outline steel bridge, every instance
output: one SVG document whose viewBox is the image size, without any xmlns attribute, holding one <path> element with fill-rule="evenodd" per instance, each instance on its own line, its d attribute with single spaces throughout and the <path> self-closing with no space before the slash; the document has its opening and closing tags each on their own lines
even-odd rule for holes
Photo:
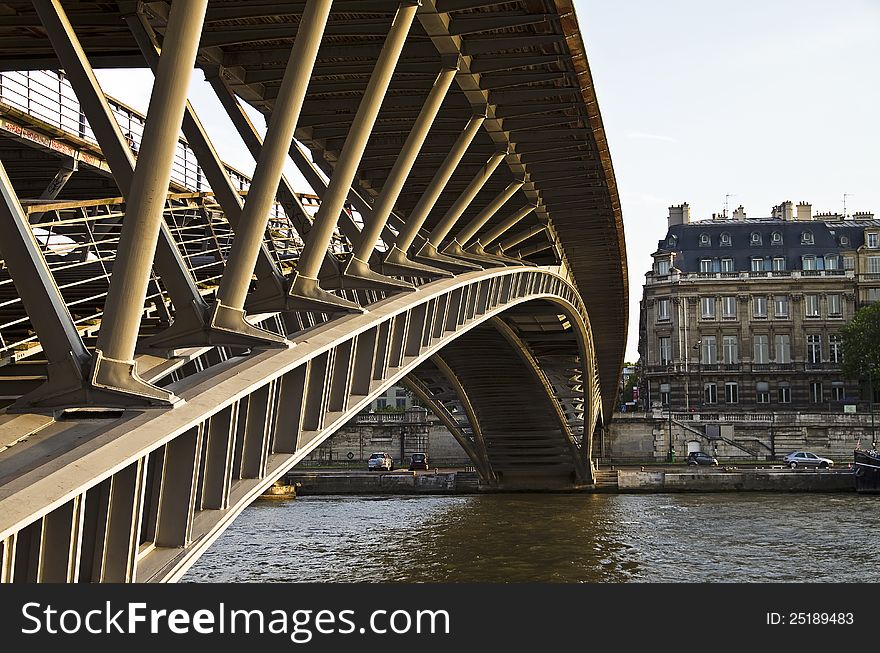
<svg viewBox="0 0 880 653">
<path fill-rule="evenodd" d="M 0 582 L 140 582 L 176 580 L 257 496 L 391 384 L 403 383 L 437 414 L 466 451 L 487 487 L 554 489 L 594 484 L 593 447 L 612 413 L 625 345 L 627 314 L 626 262 L 618 193 L 585 51 L 571 0 L 337 0 L 108 2 L 0 2 L 0 413 Z M 94 68 L 148 68 L 156 74 L 148 112 L 141 114 L 102 93 Z M 200 68 L 230 120 L 226 132 L 209 134 L 186 99 L 190 78 Z M 252 179 L 222 163 L 211 140 L 239 138 L 257 161 Z M 291 160 L 312 189 L 308 195 L 295 190 L 283 170 Z M 245 103 L 266 116 L 265 133 L 250 122 Z"/>
</svg>

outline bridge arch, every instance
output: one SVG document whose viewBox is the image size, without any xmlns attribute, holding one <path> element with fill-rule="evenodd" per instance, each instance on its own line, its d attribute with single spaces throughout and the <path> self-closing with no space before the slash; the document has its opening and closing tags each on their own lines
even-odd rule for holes
<svg viewBox="0 0 880 653">
<path fill-rule="evenodd" d="M 511 345 L 493 321 L 528 305 L 528 314 L 540 303 L 552 314 L 561 315 L 584 363 L 584 379 L 591 380 L 593 343 L 579 293 L 561 277 L 546 268 L 511 267 L 461 275 L 427 284 L 417 292 L 393 296 L 372 306 L 369 313 L 342 317 L 305 331 L 288 350 L 269 350 L 229 359 L 169 385 L 186 403 L 168 411 L 130 410 L 104 424 L 88 424 L 88 419 L 59 421 L 45 429 L 51 432 L 77 427 L 89 433 L 78 446 L 59 454 L 51 464 L 20 475 L 12 485 L 19 490 L 1 501 L 0 536 L 8 579 L 104 581 L 177 579 L 250 502 L 385 389 L 413 372 L 426 360 L 445 351 L 459 359 L 470 358 L 471 366 L 455 367 L 467 376 L 479 374 L 480 357 L 473 348 L 487 348 L 483 364 L 493 359 L 495 348 Z M 549 384 L 540 384 L 540 370 L 530 369 L 521 358 L 510 356 L 519 372 L 511 381 L 529 384 L 520 390 L 531 395 L 543 387 L 538 399 L 546 413 L 555 410 Z M 588 460 L 589 443 L 572 443 L 572 433 L 556 430 L 555 451 L 569 451 L 568 467 L 573 470 Z M 468 390 L 476 400 L 475 413 L 494 417 L 499 409 L 498 396 Z M 569 480 L 584 482 L 590 479 L 576 475 Z M 40 561 L 52 559 L 57 563 L 48 567 Z M 513 392 L 510 383 L 499 392 Z"/>
</svg>

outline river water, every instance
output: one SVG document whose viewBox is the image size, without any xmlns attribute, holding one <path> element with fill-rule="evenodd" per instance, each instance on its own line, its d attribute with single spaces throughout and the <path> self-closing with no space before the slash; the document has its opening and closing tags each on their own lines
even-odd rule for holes
<svg viewBox="0 0 880 653">
<path fill-rule="evenodd" d="M 473 496 L 305 497 L 284 501 L 260 500 L 250 506 L 185 575 L 183 582 L 801 582 L 880 581 L 880 498 L 850 494 L 795 494 L 721 493 L 717 494 L 561 494 L 500 494 Z"/>
</svg>

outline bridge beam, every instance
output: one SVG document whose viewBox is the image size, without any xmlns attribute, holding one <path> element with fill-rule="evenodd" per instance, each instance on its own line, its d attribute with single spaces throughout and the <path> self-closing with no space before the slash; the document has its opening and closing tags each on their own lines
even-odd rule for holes
<svg viewBox="0 0 880 653">
<path fill-rule="evenodd" d="M 67 183 L 73 175 L 78 169 L 78 163 L 76 159 L 70 158 L 66 158 L 63 162 L 61 167 L 40 196 L 40 200 L 50 201 L 56 199 Z M 40 223 L 45 212 L 36 212 L 29 214 L 28 219 L 31 224 L 35 224 Z"/>
<path fill-rule="evenodd" d="M 411 271 L 431 274 L 435 276 L 450 276 L 449 272 L 442 269 L 417 262 L 409 258 L 408 252 L 419 232 L 484 121 L 486 117 L 484 113 L 472 116 L 422 194 L 416 205 L 407 217 L 405 224 L 398 234 L 395 244 L 388 251 L 383 260 L 383 271 L 388 272 L 400 271 L 404 273 Z M 457 267 L 453 271 L 462 269 Z"/>
<path fill-rule="evenodd" d="M 407 1 L 400 4 L 368 84 L 330 180 L 327 191 L 309 234 L 291 283 L 290 293 L 304 300 L 336 298 L 318 285 L 318 278 L 321 258 L 329 245 L 350 188 L 354 179 L 380 108 L 419 5 L 418 1 Z M 376 274 L 372 280 L 373 286 L 388 290 L 412 289 L 412 285 Z"/>
<path fill-rule="evenodd" d="M 257 162 L 251 186 L 241 215 L 240 222 L 217 293 L 217 306 L 222 310 L 242 313 L 256 262 L 261 248 L 270 210 L 280 183 L 284 164 L 293 136 L 330 11 L 332 0 L 311 0 L 306 5 L 289 58 L 276 103 Z M 320 257 L 316 263 L 315 277 L 320 266 Z"/>
<path fill-rule="evenodd" d="M 513 235 L 497 244 L 491 251 L 491 253 L 501 255 L 507 250 L 541 232 L 546 230 L 546 225 L 542 224 L 538 224 Z"/>
<path fill-rule="evenodd" d="M 188 323 L 186 329 L 172 327 L 149 340 L 150 347 L 172 350 L 178 348 L 207 345 L 256 347 L 275 346 L 288 346 L 284 337 L 255 326 L 248 322 L 243 311 L 237 311 L 216 302 L 206 309 L 201 322 L 194 325 Z M 188 143 L 194 152 L 217 201 L 236 234 L 241 229 L 242 201 L 192 105 L 188 100 L 185 106 L 182 128 Z M 147 63 L 155 73 L 158 68 L 160 52 L 153 30 L 141 13 L 128 14 L 125 19 Z M 261 239 L 256 266 L 257 277 L 265 284 L 271 283 L 281 291 L 284 283 L 265 245 Z"/>
<path fill-rule="evenodd" d="M 468 208 L 478 193 L 488 181 L 509 152 L 505 149 L 495 153 L 473 178 L 431 232 L 427 240 L 416 253 L 415 258 L 430 264 L 456 271 L 465 270 L 482 269 L 482 265 L 449 256 L 439 252 L 440 245 L 456 224 L 461 216 Z"/>
<path fill-rule="evenodd" d="M 490 254 L 484 249 L 507 232 L 514 226 L 536 209 L 536 205 L 526 205 L 515 212 L 492 229 L 477 238 L 475 242 L 466 247 L 464 250 L 470 253 L 483 256 L 490 256 L 512 264 L 520 263 L 517 259 L 504 256 L 500 254 Z"/>
<path fill-rule="evenodd" d="M 84 371 L 90 362 L 90 355 L 77 331 L 70 313 L 50 271 L 1 161 L 0 164 L 0 252 L 48 360 L 48 382 L 16 404 L 16 410 L 60 395 L 68 396 L 72 391 L 81 402 L 86 399 L 84 392 Z"/>
<path fill-rule="evenodd" d="M 436 78 L 432 88 L 384 184 L 381 192 L 373 208 L 372 215 L 365 222 L 361 237 L 345 270 L 343 275 L 370 278 L 370 273 L 364 269 L 369 267 L 369 259 L 394 206 L 398 199 L 409 174 L 458 70 L 458 55 L 448 61 Z"/>
<path fill-rule="evenodd" d="M 63 67 L 99 144 L 117 185 L 124 196 L 129 197 L 134 176 L 135 160 L 129 145 L 120 128 L 95 76 L 90 64 L 59 0 L 34 0 L 34 7 L 54 49 Z M 155 251 L 155 267 L 161 277 L 175 308 L 175 319 L 179 321 L 198 320 L 197 316 L 206 306 L 164 220 L 160 222 L 159 241 Z"/>
<path fill-rule="evenodd" d="M 105 303 L 105 316 L 96 345 L 92 383 L 97 387 L 116 390 L 141 399 L 148 403 L 168 404 L 177 401 L 173 394 L 142 381 L 135 370 L 134 356 L 139 328 L 158 236 L 164 223 L 163 212 L 178 136 L 184 113 L 188 86 L 193 70 L 208 0 L 194 0 L 187 3 L 172 6 L 144 129 L 139 160 L 134 172 L 117 250 L 116 263 Z"/>
</svg>

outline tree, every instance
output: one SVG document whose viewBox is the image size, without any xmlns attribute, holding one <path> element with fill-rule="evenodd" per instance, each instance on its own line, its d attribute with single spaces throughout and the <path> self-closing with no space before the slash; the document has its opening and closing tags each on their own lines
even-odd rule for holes
<svg viewBox="0 0 880 653">
<path fill-rule="evenodd" d="M 858 310 L 854 316 L 853 320 L 841 330 L 843 350 L 842 370 L 847 377 L 857 379 L 867 378 L 869 387 L 869 401 L 872 423 L 872 448 L 876 448 L 876 435 L 874 425 L 874 412 L 873 408 L 874 400 L 874 380 L 880 370 L 880 303 L 875 303 Z"/>
</svg>

